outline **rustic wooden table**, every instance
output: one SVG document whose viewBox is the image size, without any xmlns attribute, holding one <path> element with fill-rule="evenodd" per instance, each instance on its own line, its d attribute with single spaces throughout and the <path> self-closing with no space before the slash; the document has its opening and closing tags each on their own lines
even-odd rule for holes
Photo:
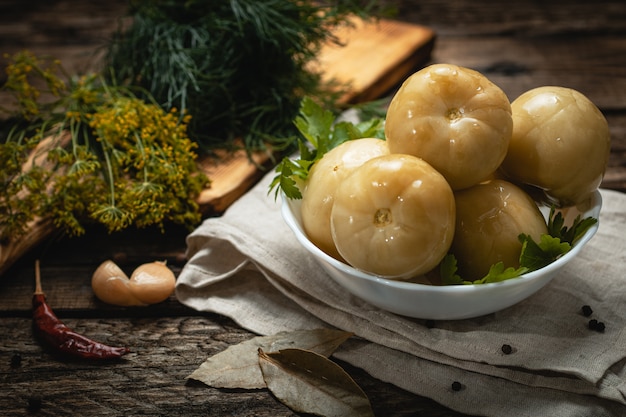
<svg viewBox="0 0 626 417">
<path fill-rule="evenodd" d="M 186 381 L 186 377 L 208 357 L 253 336 L 226 317 L 195 312 L 179 304 L 173 297 L 164 303 L 146 308 L 127 309 L 105 306 L 93 297 L 90 286 L 90 275 L 103 259 L 113 258 L 125 269 L 156 259 L 165 259 L 176 273 L 183 267 L 186 231 L 172 226 L 164 235 L 152 229 L 109 235 L 96 228 L 88 231 L 85 237 L 69 239 L 49 239 L 14 265 L 0 280 L 0 410 L 2 415 L 86 415 L 282 416 L 296 415 L 266 391 L 221 390 Z M 603 187 L 626 191 L 626 4 L 620 0 L 602 1 L 509 2 L 506 6 L 497 0 L 447 1 L 431 0 L 413 1 L 395 1 L 399 9 L 398 19 L 433 27 L 437 36 L 431 62 L 447 62 L 478 69 L 503 88 L 511 99 L 533 87 L 550 84 L 572 87 L 586 94 L 606 114 L 612 133 L 612 152 Z M 124 2 L 32 1 L 26 8 L 20 2 L 1 0 L 0 5 L 0 50 L 10 52 L 26 47 L 82 62 L 112 29 L 117 15 L 122 12 Z M 68 325 L 94 338 L 113 344 L 131 346 L 134 352 L 126 360 L 105 366 L 77 361 L 62 361 L 41 348 L 33 338 L 30 315 L 34 259 L 40 258 L 49 302 Z M 432 401 L 376 380 L 360 370 L 342 363 L 370 398 L 377 416 L 464 416 Z"/>
</svg>

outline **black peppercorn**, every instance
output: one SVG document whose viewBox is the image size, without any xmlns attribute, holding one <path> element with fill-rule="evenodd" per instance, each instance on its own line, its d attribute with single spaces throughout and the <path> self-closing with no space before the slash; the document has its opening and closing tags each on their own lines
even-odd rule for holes
<svg viewBox="0 0 626 417">
<path fill-rule="evenodd" d="M 588 323 L 588 329 L 593 330 L 601 333 L 605 331 L 605 324 L 595 319 L 591 319 Z"/>
<path fill-rule="evenodd" d="M 39 397 L 29 397 L 28 400 L 28 410 L 31 412 L 35 412 L 40 410 L 42 406 L 42 399 Z"/>
<path fill-rule="evenodd" d="M 451 386 L 451 388 L 452 390 L 457 392 L 461 390 L 463 386 L 462 385 L 460 382 L 456 381 L 454 381 Z"/>
<path fill-rule="evenodd" d="M 504 354 L 508 355 L 512 353 L 513 351 L 512 346 L 508 344 L 503 344 L 501 348 L 501 350 Z"/>
<path fill-rule="evenodd" d="M 583 305 L 581 311 L 582 309 L 582 314 L 586 317 L 588 317 L 592 315 L 593 311 L 589 305 Z"/>
<path fill-rule="evenodd" d="M 22 358 L 20 354 L 18 353 L 16 353 L 12 355 L 10 363 L 11 368 L 16 368 L 20 367 L 22 362 Z"/>
</svg>

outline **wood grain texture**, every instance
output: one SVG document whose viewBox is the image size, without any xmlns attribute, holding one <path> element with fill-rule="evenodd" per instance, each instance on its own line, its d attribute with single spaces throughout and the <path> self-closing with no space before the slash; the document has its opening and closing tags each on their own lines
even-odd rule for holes
<svg viewBox="0 0 626 417">
<path fill-rule="evenodd" d="M 104 259 L 113 258 L 124 268 L 163 258 L 177 273 L 184 264 L 186 230 L 168 226 L 165 235 L 154 229 L 110 235 L 100 230 L 90 230 L 86 236 L 72 239 L 52 237 L 19 261 L 0 281 L 0 414 L 10 416 L 46 415 L 161 416 L 296 416 L 265 391 L 218 390 L 184 380 L 209 355 L 255 336 L 225 317 L 195 312 L 180 305 L 174 297 L 162 304 L 145 309 L 127 309 L 105 306 L 94 299 L 89 287 L 90 275 Z M 622 0 L 591 2 L 557 0 L 539 3 L 525 0 L 505 4 L 495 0 L 394 0 L 399 20 L 432 28 L 437 36 L 430 62 L 450 62 L 482 70 L 513 99 L 526 89 L 543 84 L 567 85 L 588 94 L 606 115 L 612 134 L 612 151 L 603 186 L 626 191 L 626 6 Z M 75 0 L 31 1 L 27 10 L 14 0 L 0 0 L 0 52 L 9 52 L 26 47 L 66 56 L 79 62 L 94 53 L 94 47 L 115 24 L 124 1 L 114 0 L 97 4 Z M 126 360 L 104 367 L 86 363 L 61 361 L 42 349 L 33 338 L 29 320 L 35 257 L 42 258 L 42 273 L 51 304 L 66 323 L 88 335 L 110 343 L 128 344 L 135 352 Z M 463 417 L 427 398 L 423 398 L 371 378 L 360 369 L 345 367 L 369 396 L 377 416 Z M 22 357 L 21 366 L 10 366 L 16 352 Z M 29 410 L 29 403 L 41 406 L 39 411 Z"/>
<path fill-rule="evenodd" d="M 261 151 L 250 154 L 242 149 L 237 150 L 217 150 L 211 156 L 200 157 L 198 162 L 201 170 L 206 174 L 210 182 L 209 186 L 204 189 L 197 198 L 201 211 L 206 215 L 213 215 L 222 213 L 235 201 L 255 184 L 272 166 L 278 155 L 272 155 L 270 151 Z"/>
<path fill-rule="evenodd" d="M 266 390 L 238 390 L 215 389 L 187 378 L 207 357 L 254 336 L 223 317 L 208 315 L 201 317 L 101 319 L 95 329 L 90 319 L 65 319 L 66 324 L 92 337 L 112 344 L 129 346 L 132 352 L 119 361 L 105 365 L 74 361 L 62 361 L 33 343 L 28 319 L 1 319 L 4 331 L 0 338 L 2 345 L 0 352 L 0 404 L 3 416 L 48 415 L 76 415 L 79 410 L 81 416 L 236 416 L 277 417 L 297 415 L 279 402 Z M 419 415 L 436 405 L 431 400 L 415 403 L 412 395 L 398 390 L 392 386 L 373 379 L 363 372 L 344 363 L 338 363 L 348 371 L 370 398 L 376 415 L 389 417 Z M 39 414 L 29 411 L 29 403 L 40 401 Z M 20 366 L 9 366 L 15 354 L 21 358 Z M 453 417 L 461 414 L 447 412 L 439 415 Z"/>
<path fill-rule="evenodd" d="M 432 29 L 416 24 L 385 19 L 364 22 L 363 20 L 354 18 L 350 21 L 350 25 L 340 27 L 333 33 L 337 38 L 337 43 L 329 43 L 323 46 L 318 56 L 315 69 L 323 74 L 322 79 L 326 81 L 334 80 L 343 85 L 348 85 L 348 91 L 341 101 L 348 103 L 355 103 L 377 99 L 404 80 L 411 70 L 428 60 L 434 41 L 435 35 Z"/>
</svg>

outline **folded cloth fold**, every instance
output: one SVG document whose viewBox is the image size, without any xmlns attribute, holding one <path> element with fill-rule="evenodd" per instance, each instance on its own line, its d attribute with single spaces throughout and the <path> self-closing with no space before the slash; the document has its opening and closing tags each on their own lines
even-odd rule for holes
<svg viewBox="0 0 626 417">
<path fill-rule="evenodd" d="M 210 311 L 228 316 L 245 328 L 264 335 L 290 330 L 330 326 L 354 332 L 358 337 L 346 344 L 336 353 L 336 357 L 362 368 L 375 377 L 464 413 L 489 416 L 621 416 L 626 415 L 626 280 L 626 194 L 602 189 L 603 205 L 598 232 L 577 258 L 572 261 L 545 287 L 531 297 L 505 310 L 474 319 L 431 322 L 399 316 L 376 308 L 352 295 L 337 284 L 323 271 L 299 244 L 280 216 L 280 203 L 268 190 L 273 173 L 269 173 L 249 192 L 232 205 L 221 217 L 208 219 L 187 238 L 189 260 L 177 280 L 176 295 L 182 303 L 200 311 Z M 589 318 L 596 318 L 606 324 L 604 333 L 588 329 Z M 580 312 L 583 304 L 593 307 L 593 317 L 587 317 Z M 453 381 L 461 382 L 463 388 L 457 392 L 450 388 Z"/>
</svg>

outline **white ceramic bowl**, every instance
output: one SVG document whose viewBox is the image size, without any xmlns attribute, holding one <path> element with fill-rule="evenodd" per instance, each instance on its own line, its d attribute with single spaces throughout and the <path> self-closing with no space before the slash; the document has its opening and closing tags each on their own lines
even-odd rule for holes
<svg viewBox="0 0 626 417">
<path fill-rule="evenodd" d="M 363 272 L 333 258 L 322 251 L 309 240 L 303 230 L 300 211 L 301 200 L 289 200 L 283 196 L 282 213 L 284 219 L 300 243 L 336 282 L 358 297 L 380 308 L 396 314 L 422 319 L 449 320 L 471 318 L 495 312 L 511 306 L 530 296 L 543 287 L 569 262 L 574 258 L 597 231 L 599 223 L 588 229 L 584 236 L 577 241 L 569 252 L 548 266 L 513 279 L 500 282 L 477 285 L 464 285 L 436 286 L 391 280 Z M 579 214 L 583 217 L 592 216 L 598 220 L 602 203 L 601 194 L 597 190 L 585 207 L 571 208 L 564 212 L 565 225 L 570 226 L 574 218 Z M 548 216 L 549 208 L 542 208 L 544 216 Z"/>
</svg>

